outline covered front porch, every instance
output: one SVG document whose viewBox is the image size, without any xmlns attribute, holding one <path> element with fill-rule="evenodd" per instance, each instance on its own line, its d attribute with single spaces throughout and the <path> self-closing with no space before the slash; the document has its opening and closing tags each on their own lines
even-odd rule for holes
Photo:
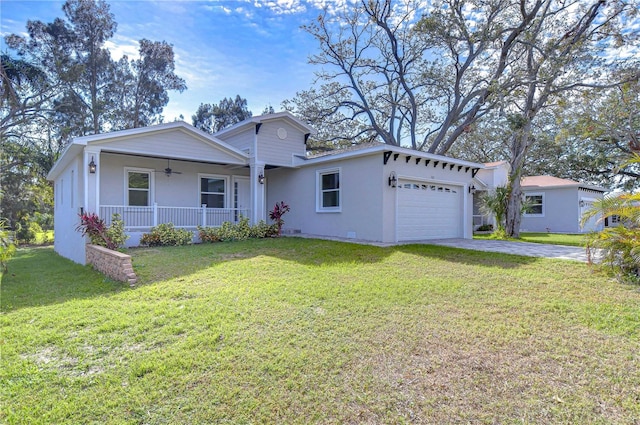
<svg viewBox="0 0 640 425">
<path fill-rule="evenodd" d="M 160 206 L 156 202 L 151 206 L 100 205 L 99 216 L 104 219 L 107 225 L 111 225 L 114 214 L 118 214 L 123 221 L 126 231 L 145 231 L 161 224 L 171 223 L 176 227 L 194 229 L 199 226 L 206 227 L 219 227 L 225 222 L 237 223 L 240 219 L 251 217 L 251 210 L 247 208 L 210 208 L 205 205 L 197 207 Z"/>
</svg>

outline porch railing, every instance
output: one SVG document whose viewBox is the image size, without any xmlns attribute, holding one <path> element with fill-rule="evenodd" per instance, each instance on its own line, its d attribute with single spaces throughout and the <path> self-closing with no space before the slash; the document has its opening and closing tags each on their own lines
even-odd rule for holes
<svg viewBox="0 0 640 425">
<path fill-rule="evenodd" d="M 195 228 L 196 226 L 213 227 L 221 226 L 225 222 L 238 222 L 241 217 L 249 217 L 250 209 L 224 208 L 208 208 L 204 205 L 200 207 L 171 207 L 155 205 L 151 206 L 137 206 L 101 205 L 99 216 L 104 219 L 107 225 L 111 224 L 112 214 L 118 213 L 124 222 L 126 229 L 136 229 L 149 228 L 165 223 L 172 223 L 176 227 L 190 227 Z"/>
</svg>

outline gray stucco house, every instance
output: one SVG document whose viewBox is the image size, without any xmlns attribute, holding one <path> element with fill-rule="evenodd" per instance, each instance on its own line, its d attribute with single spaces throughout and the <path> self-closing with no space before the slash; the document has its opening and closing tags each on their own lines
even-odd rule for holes
<svg viewBox="0 0 640 425">
<path fill-rule="evenodd" d="M 254 223 L 267 219 L 268 212 L 277 202 L 284 201 L 292 208 L 285 218 L 285 232 L 393 243 L 397 242 L 447 238 L 472 238 L 474 193 L 504 184 L 507 174 L 503 163 L 480 164 L 378 143 L 363 145 L 322 155 L 307 155 L 306 142 L 314 130 L 286 111 L 251 118 L 212 135 L 203 132 L 184 122 L 177 122 L 75 138 L 65 149 L 47 177 L 54 182 L 55 249 L 59 254 L 81 264 L 85 263 L 85 238 L 76 230 L 81 212 L 95 212 L 108 223 L 115 212 L 122 216 L 129 237 L 128 246 L 138 246 L 141 235 L 157 224 L 171 222 L 176 226 L 196 230 L 196 226 L 218 226 L 227 221 L 237 221 L 242 215 Z M 543 211 L 546 217 L 552 216 L 544 203 Z M 544 194 L 544 202 L 548 202 L 552 195 Z"/>
<path fill-rule="evenodd" d="M 601 187 L 582 183 L 571 180 L 544 175 L 542 176 L 532 176 L 523 178 L 521 183 L 524 199 L 530 206 L 529 210 L 523 214 L 520 231 L 539 232 L 570 233 L 584 233 L 602 230 L 605 224 L 596 217 L 588 221 L 584 226 L 579 225 L 583 213 L 592 207 L 594 201 L 602 198 L 607 190 Z"/>
<path fill-rule="evenodd" d="M 76 230 L 81 212 L 94 212 L 109 222 L 113 213 L 121 214 L 130 238 L 127 245 L 138 246 L 141 235 L 157 224 L 170 221 L 176 226 L 192 229 L 199 225 L 218 226 L 225 221 L 237 221 L 241 215 L 249 218 L 252 223 L 267 219 L 268 211 L 276 202 L 285 201 L 292 208 L 286 217 L 284 230 L 288 232 L 386 242 L 393 242 L 443 238 L 472 238 L 473 189 L 484 184 L 476 177 L 480 171 L 492 173 L 485 165 L 382 144 L 372 144 L 319 156 L 307 156 L 306 141 L 314 130 L 288 112 L 252 117 L 211 136 L 184 122 L 176 122 L 103 134 L 75 138 L 65 149 L 47 177 L 54 182 L 55 200 L 55 248 L 58 253 L 81 264 L 85 263 L 85 240 Z"/>
</svg>

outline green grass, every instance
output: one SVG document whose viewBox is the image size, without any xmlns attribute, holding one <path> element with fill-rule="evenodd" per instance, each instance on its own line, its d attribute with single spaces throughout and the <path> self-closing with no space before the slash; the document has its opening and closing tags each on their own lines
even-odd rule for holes
<svg viewBox="0 0 640 425">
<path fill-rule="evenodd" d="M 385 423 L 601 423 L 634 424 L 640 417 L 640 294 L 638 287 L 620 285 L 580 263 L 458 250 L 444 247 L 412 245 L 389 248 L 291 238 L 131 251 L 140 282 L 135 288 L 105 279 L 91 269 L 73 264 L 55 255 L 50 248 L 23 249 L 11 260 L 1 286 L 2 366 L 0 373 L 0 423 L 232 424 Z"/>
<path fill-rule="evenodd" d="M 520 239 L 511 239 L 509 240 L 517 241 L 549 244 L 573 246 L 584 246 L 585 239 L 585 235 L 581 234 L 570 234 L 548 233 L 520 233 Z M 482 240 L 492 239 L 492 234 L 475 234 L 473 239 L 484 239 Z"/>
</svg>

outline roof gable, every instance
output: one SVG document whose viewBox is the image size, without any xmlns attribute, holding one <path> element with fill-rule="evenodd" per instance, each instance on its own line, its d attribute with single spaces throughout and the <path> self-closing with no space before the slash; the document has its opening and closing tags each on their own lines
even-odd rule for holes
<svg viewBox="0 0 640 425">
<path fill-rule="evenodd" d="M 92 148 L 96 150 L 126 154 L 180 159 L 216 163 L 245 165 L 249 162 L 247 154 L 216 138 L 184 122 L 180 121 L 158 125 L 74 138 L 64 151 L 48 175 L 48 179 L 54 179 L 72 158 L 78 155 L 83 149 Z"/>
<path fill-rule="evenodd" d="M 316 132 L 313 128 L 296 117 L 288 111 L 283 111 L 278 113 L 261 115 L 249 118 L 238 123 L 232 126 L 215 133 L 214 136 L 223 140 L 234 135 L 248 130 L 249 129 L 255 129 L 256 126 L 267 122 L 281 120 L 288 122 L 291 125 L 297 128 L 304 133 L 308 133 L 312 134 Z"/>
</svg>

